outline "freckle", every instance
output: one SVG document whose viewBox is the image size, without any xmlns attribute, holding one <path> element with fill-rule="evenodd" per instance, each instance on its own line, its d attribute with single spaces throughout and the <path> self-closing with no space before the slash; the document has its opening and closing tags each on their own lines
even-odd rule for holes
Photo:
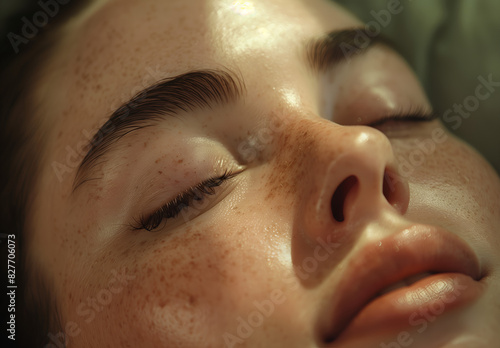
<svg viewBox="0 0 500 348">
<path fill-rule="evenodd" d="M 160 302 L 159 305 L 162 309 L 163 308 L 169 303 L 169 300 L 164 300 Z"/>
<path fill-rule="evenodd" d="M 275 193 L 273 189 L 271 189 L 266 198 L 266 200 L 272 200 L 270 199 L 274 198 Z"/>
<path fill-rule="evenodd" d="M 155 162 L 155 163 L 159 163 L 161 159 L 162 158 L 158 158 Z"/>
<path fill-rule="evenodd" d="M 183 159 L 179 160 L 178 159 L 178 163 L 183 163 Z"/>
</svg>

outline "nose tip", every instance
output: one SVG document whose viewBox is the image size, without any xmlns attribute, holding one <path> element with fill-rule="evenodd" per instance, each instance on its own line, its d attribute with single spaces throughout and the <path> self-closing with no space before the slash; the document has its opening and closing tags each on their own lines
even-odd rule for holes
<svg viewBox="0 0 500 348">
<path fill-rule="evenodd" d="M 322 151 L 314 154 L 313 174 L 315 182 L 320 182 L 318 193 L 311 194 L 309 198 L 314 202 L 314 213 L 307 218 L 310 224 L 308 228 L 314 238 L 323 237 L 333 231 L 350 226 L 357 226 L 374 219 L 384 211 L 391 210 L 399 214 L 405 214 L 409 201 L 409 186 L 402 176 L 398 173 L 391 144 L 386 136 L 377 130 L 367 127 L 340 127 L 343 133 L 341 138 L 337 138 L 332 134 L 330 144 L 332 151 Z"/>
<path fill-rule="evenodd" d="M 368 218 L 374 218 L 369 214 L 369 209 L 364 209 L 360 216 L 354 216 L 355 212 L 354 207 L 359 210 L 361 205 L 368 202 L 355 203 L 357 199 L 363 199 L 363 197 L 359 197 L 362 184 L 356 175 L 351 175 L 340 183 L 333 193 L 330 204 L 332 217 L 336 223 L 343 223 L 348 218 L 359 222 Z M 381 191 L 382 195 L 378 193 L 374 193 L 375 196 L 370 200 L 369 207 L 372 212 L 376 213 L 382 211 L 387 203 L 399 213 L 402 215 L 406 212 L 409 202 L 409 190 L 407 182 L 402 180 L 397 174 L 386 168 L 383 178 Z M 366 193 L 365 196 L 369 197 L 370 193 Z M 321 212 L 317 211 L 317 214 Z"/>
</svg>

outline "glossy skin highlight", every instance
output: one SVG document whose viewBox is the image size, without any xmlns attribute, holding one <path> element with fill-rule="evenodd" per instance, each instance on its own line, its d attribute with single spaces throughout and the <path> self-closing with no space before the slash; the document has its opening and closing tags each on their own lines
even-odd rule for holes
<svg viewBox="0 0 500 348">
<path fill-rule="evenodd" d="M 257 0 L 236 8 L 233 1 L 119 1 L 96 2 L 65 27 L 65 40 L 46 68 L 39 96 L 49 113 L 44 120 L 50 135 L 28 225 L 32 232 L 31 255 L 54 283 L 70 347 L 222 347 L 231 333 L 242 347 L 313 347 L 325 345 L 318 333 L 318 319 L 325 302 L 334 296 L 344 268 L 361 248 L 416 223 L 440 226 L 463 239 L 477 254 L 486 286 L 485 294 L 470 307 L 440 318 L 425 333 L 413 336 L 418 344 L 429 347 L 444 327 L 453 337 L 478 337 L 493 342 L 498 339 L 500 268 L 500 180 L 493 170 L 475 151 L 446 132 L 440 122 L 388 124 L 377 130 L 365 125 L 389 114 L 429 108 L 428 101 L 413 73 L 398 55 L 383 45 L 317 76 L 307 66 L 300 50 L 305 41 L 330 31 L 359 26 L 359 22 L 337 6 L 325 1 Z M 102 125 L 110 113 L 142 88 L 160 79 L 203 68 L 236 70 L 244 81 L 247 93 L 243 101 L 163 122 L 160 126 L 129 135 L 101 165 L 95 178 L 71 194 L 76 165 L 67 162 L 67 146 L 79 152 L 78 146 L 91 131 Z M 193 186 L 227 169 L 242 172 L 221 187 L 204 208 L 191 210 L 157 232 L 132 231 L 129 227 L 136 217 L 157 208 L 187 187 Z M 269 316 L 244 339 L 238 336 L 238 326 L 256 310 L 256 304 L 273 298 L 277 303 Z M 331 198 L 340 184 L 351 175 L 359 181 L 345 195 L 343 223 L 332 219 Z M 440 136 L 419 166 L 406 167 L 421 142 L 431 139 L 437 128 Z M 367 337 L 363 347 L 377 347 L 394 336 Z M 59 182 L 52 163 L 66 163 L 71 169 Z M 391 193 L 383 192 L 384 175 L 388 172 L 397 178 Z M 307 258 L 322 259 L 311 272 L 304 271 Z M 260 146 L 250 147 L 251 158 L 240 150 L 251 139 Z M 334 251 L 324 258 L 325 243 L 335 243 Z"/>
</svg>

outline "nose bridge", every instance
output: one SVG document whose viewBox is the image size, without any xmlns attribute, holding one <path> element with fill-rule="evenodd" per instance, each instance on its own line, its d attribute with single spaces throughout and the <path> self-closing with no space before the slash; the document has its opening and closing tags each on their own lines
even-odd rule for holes
<svg viewBox="0 0 500 348">
<path fill-rule="evenodd" d="M 382 182 L 385 168 L 395 171 L 395 162 L 391 144 L 385 135 L 379 131 L 367 126 L 341 126 L 326 120 L 319 120 L 303 119 L 297 122 L 289 124 L 279 137 L 281 143 L 277 145 L 278 151 L 274 159 L 276 172 L 275 179 L 286 175 L 290 180 L 279 180 L 282 187 L 283 182 L 287 181 L 297 189 L 307 183 L 307 190 L 310 195 L 313 191 L 323 197 L 333 192 L 329 192 L 332 186 L 340 185 L 339 179 L 343 180 L 353 174 L 363 183 L 363 187 L 367 189 L 374 188 L 367 183 Z"/>
<path fill-rule="evenodd" d="M 391 144 L 383 133 L 370 127 L 364 126 L 342 126 L 326 120 L 316 120 L 304 119 L 288 125 L 287 129 L 282 131 L 281 144 L 277 147 L 289 154 L 295 163 L 299 163 L 308 167 L 316 165 L 321 161 L 323 167 L 325 163 L 333 163 L 342 159 L 355 165 L 353 158 L 363 158 L 366 160 L 358 165 L 368 165 L 368 161 L 373 162 L 370 164 L 376 164 L 384 160 L 392 165 L 393 161 Z M 283 151 L 277 158 L 282 161 L 286 161 L 290 160 L 290 156 L 285 156 Z"/>
</svg>

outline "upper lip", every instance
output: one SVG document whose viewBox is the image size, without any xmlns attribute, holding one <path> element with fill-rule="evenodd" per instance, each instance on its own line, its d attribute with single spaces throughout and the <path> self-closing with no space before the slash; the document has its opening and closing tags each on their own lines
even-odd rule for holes
<svg viewBox="0 0 500 348">
<path fill-rule="evenodd" d="M 467 275 L 476 280 L 480 278 L 480 269 L 479 262 L 475 254 L 467 244 L 461 239 L 447 231 L 435 227 L 420 225 L 414 225 L 384 239 L 367 245 L 356 254 L 347 266 L 338 286 L 338 291 L 325 311 L 326 320 L 321 321 L 322 336 L 331 342 L 337 338 L 359 312 L 383 289 L 410 276 L 425 272 L 439 273 L 446 272 L 461 273 Z"/>
</svg>

